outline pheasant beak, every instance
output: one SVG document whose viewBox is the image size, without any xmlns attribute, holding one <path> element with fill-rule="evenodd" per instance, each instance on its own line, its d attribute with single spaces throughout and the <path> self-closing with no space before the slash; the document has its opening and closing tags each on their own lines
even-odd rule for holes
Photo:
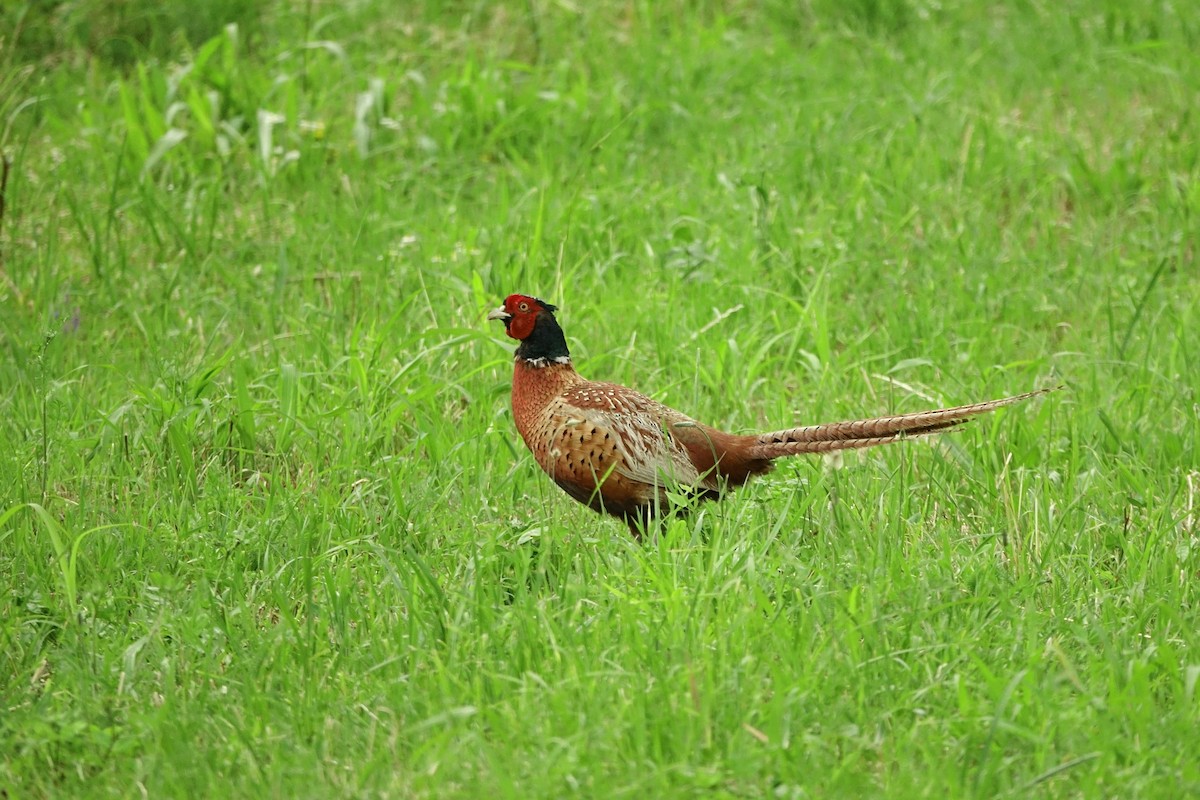
<svg viewBox="0 0 1200 800">
<path fill-rule="evenodd" d="M 506 322 L 512 318 L 512 314 L 508 313 L 502 306 L 489 312 L 487 316 L 487 320 L 500 320 Z"/>
</svg>

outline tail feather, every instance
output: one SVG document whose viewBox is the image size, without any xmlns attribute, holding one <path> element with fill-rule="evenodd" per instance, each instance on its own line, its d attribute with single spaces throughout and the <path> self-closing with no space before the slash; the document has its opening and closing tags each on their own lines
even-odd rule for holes
<svg viewBox="0 0 1200 800">
<path fill-rule="evenodd" d="M 770 459 L 801 454 L 870 447 L 908 438 L 942 432 L 957 426 L 970 419 L 1054 390 L 1046 389 L 1004 398 L 951 408 L 869 419 L 808 426 L 760 434 L 750 449 L 754 458 Z"/>
</svg>

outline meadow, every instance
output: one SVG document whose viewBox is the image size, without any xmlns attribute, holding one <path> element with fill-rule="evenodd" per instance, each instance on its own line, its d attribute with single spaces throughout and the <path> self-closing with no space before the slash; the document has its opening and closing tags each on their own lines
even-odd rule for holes
<svg viewBox="0 0 1200 800">
<path fill-rule="evenodd" d="M 0 144 L 7 167 L 0 232 L 0 797 L 1177 798 L 1200 793 L 1200 58 L 1200 7 L 1185 2 L 902 0 L 534 0 L 511 2 L 37 0 L 0 8 Z M 484 315 L 512 291 L 555 302 L 580 373 L 627 384 L 715 426 L 745 432 L 965 403 L 1061 384 L 1064 389 L 946 435 L 832 459 L 794 459 L 724 502 L 698 508 L 645 543 L 565 497 L 537 468 L 515 432 L 508 403 L 513 343 Z"/>
</svg>

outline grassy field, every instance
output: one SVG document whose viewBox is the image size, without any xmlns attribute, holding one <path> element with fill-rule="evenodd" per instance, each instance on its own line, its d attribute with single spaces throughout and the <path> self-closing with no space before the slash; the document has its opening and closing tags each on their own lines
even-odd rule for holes
<svg viewBox="0 0 1200 800">
<path fill-rule="evenodd" d="M 1200 11 L 1187 2 L 645 1 L 179 3 L 94 1 L 6 3 L 0 13 L 0 146 L 11 161 L 0 234 L 0 797 L 488 797 L 492 798 L 1177 797 L 1200 794 L 1200 58 Z M 742 432 L 960 403 L 1064 383 L 1067 389 L 952 434 L 832 461 L 794 460 L 721 505 L 710 505 L 645 544 L 565 497 L 539 472 L 514 431 L 508 404 L 512 344 L 484 314 L 516 290 L 555 302 L 582 374 L 629 384 L 709 423 Z"/>
</svg>

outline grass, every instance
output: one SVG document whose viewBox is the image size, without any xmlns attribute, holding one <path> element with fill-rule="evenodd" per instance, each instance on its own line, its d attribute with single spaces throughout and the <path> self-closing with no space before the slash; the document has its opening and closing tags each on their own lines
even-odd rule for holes
<svg viewBox="0 0 1200 800">
<path fill-rule="evenodd" d="M 230 18 L 191 16 L 177 4 L 21 4 L 0 13 L 0 146 L 13 163 L 0 233 L 0 792 L 8 796 L 505 797 L 1180 797 L 1199 792 L 1200 412 L 1200 179 L 1196 117 L 1200 15 L 1185 3 L 766 2 L 412 3 L 217 4 Z M 573 504 L 539 473 L 514 432 L 507 403 L 512 344 L 483 315 L 513 290 L 555 301 L 582 373 L 633 385 L 701 419 L 741 432 L 976 400 L 1064 382 L 1068 389 L 951 435 L 831 461 L 799 460 L 639 546 L 620 525 Z"/>
</svg>

